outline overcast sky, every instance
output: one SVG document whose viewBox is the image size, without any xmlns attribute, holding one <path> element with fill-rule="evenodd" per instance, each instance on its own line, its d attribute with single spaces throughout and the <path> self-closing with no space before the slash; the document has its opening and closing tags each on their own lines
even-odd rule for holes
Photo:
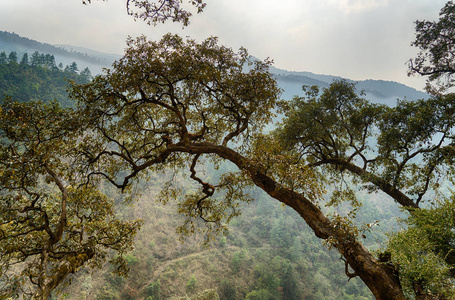
<svg viewBox="0 0 455 300">
<path fill-rule="evenodd" d="M 82 0 L 0 0 L 0 30 L 14 32 L 25 37 L 52 44 L 65 44 L 85 47 L 99 51 L 122 54 L 127 36 L 145 35 L 151 39 L 160 39 L 163 34 L 170 31 L 199 40 L 212 36 L 218 36 L 224 45 L 237 49 L 242 46 L 248 49 L 251 54 L 261 59 L 272 58 L 277 68 L 295 71 L 308 71 L 319 74 L 336 75 L 356 80 L 371 79 L 393 80 L 419 89 L 423 89 L 424 81 L 420 78 L 408 78 L 406 74 L 406 62 L 418 52 L 410 44 L 414 37 L 414 21 L 423 19 L 436 20 L 446 0 L 207 0 L 207 6 L 204 12 L 193 16 L 189 27 L 182 30 L 182 25 L 169 23 L 153 27 L 126 15 L 125 0 L 94 1 L 89 5 L 81 5 Z"/>
</svg>

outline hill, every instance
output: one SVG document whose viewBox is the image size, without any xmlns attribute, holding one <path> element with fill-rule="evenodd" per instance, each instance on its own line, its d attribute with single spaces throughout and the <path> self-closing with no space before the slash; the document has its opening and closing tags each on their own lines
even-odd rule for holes
<svg viewBox="0 0 455 300">
<path fill-rule="evenodd" d="M 0 31 L 0 52 L 3 51 L 9 53 L 13 51 L 17 52 L 18 56 L 21 57 L 24 53 L 28 53 L 30 55 L 36 51 L 41 53 L 54 55 L 57 64 L 68 65 L 76 61 L 81 70 L 87 67 L 91 70 L 93 74 L 97 74 L 101 72 L 102 68 L 109 67 L 115 59 L 122 57 L 120 55 L 101 53 L 95 51 L 82 48 L 63 45 L 59 45 L 55 46 L 50 44 L 40 42 L 20 36 L 14 33 L 10 33 L 5 31 Z"/>
<path fill-rule="evenodd" d="M 67 90 L 69 83 L 68 81 L 71 80 L 79 84 L 87 83 L 92 79 L 89 68 L 79 71 L 77 64 L 73 63 L 69 66 L 59 68 L 55 63 L 55 59 L 53 55 L 46 54 L 40 54 L 36 52 L 30 57 L 26 54 L 19 59 L 14 51 L 8 54 L 4 51 L 0 51 L 0 101 L 7 97 L 19 102 L 38 101 L 46 102 L 55 100 L 64 106 L 68 107 L 73 105 L 69 99 Z"/>
<path fill-rule="evenodd" d="M 395 105 L 397 99 L 402 99 L 406 98 L 412 100 L 429 98 L 428 94 L 397 82 L 380 80 L 370 80 L 355 81 L 347 79 L 350 81 L 356 83 L 357 90 L 364 92 L 366 98 L 373 102 L 385 104 L 391 106 Z M 289 99 L 296 95 L 303 96 L 302 87 L 304 85 L 316 85 L 320 87 L 327 87 L 335 80 L 341 80 L 341 77 L 326 75 L 319 75 L 308 72 L 294 72 L 281 70 L 276 68 L 272 68 L 272 72 L 277 75 L 277 80 L 280 86 L 285 91 L 283 96 L 285 99 Z"/>
<path fill-rule="evenodd" d="M 80 47 L 68 45 L 52 45 L 43 43 L 20 36 L 14 33 L 0 31 L 0 51 L 10 52 L 15 50 L 19 56 L 26 52 L 30 54 L 36 51 L 43 53 L 48 53 L 54 55 L 58 65 L 61 62 L 65 65 L 75 61 L 81 69 L 88 67 L 92 72 L 92 74 L 97 74 L 101 72 L 103 68 L 109 68 L 113 62 L 121 57 L 121 55 L 104 53 Z M 370 80 L 357 81 L 357 89 L 365 92 L 367 98 L 373 102 L 381 103 L 394 106 L 397 99 L 421 99 L 429 96 L 423 92 L 407 86 L 403 84 L 391 81 L 375 80 Z M 284 89 L 283 98 L 290 99 L 294 96 L 303 94 L 301 86 L 306 85 L 317 85 L 321 87 L 326 87 L 335 80 L 343 79 L 338 76 L 316 74 L 309 72 L 298 72 L 283 70 L 272 66 L 271 73 L 275 74 L 280 87 Z"/>
</svg>

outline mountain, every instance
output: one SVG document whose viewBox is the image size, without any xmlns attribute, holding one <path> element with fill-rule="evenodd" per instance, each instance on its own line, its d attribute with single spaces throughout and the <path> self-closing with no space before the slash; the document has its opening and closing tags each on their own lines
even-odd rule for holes
<svg viewBox="0 0 455 300">
<path fill-rule="evenodd" d="M 113 61 L 121 57 L 122 55 L 102 53 L 79 47 L 63 45 L 54 45 L 43 43 L 17 35 L 17 34 L 4 31 L 0 31 L 0 52 L 4 51 L 4 52 L 9 53 L 13 51 L 17 52 L 19 60 L 25 52 L 30 55 L 36 51 L 41 53 L 54 55 L 57 64 L 69 65 L 73 62 L 76 62 L 80 70 L 82 70 L 87 67 L 91 70 L 92 74 L 97 74 L 101 72 L 103 68 L 110 67 Z"/>
<path fill-rule="evenodd" d="M 68 45 L 52 45 L 43 43 L 20 36 L 14 33 L 0 31 L 0 51 L 8 52 L 17 51 L 19 59 L 26 52 L 30 54 L 36 51 L 43 53 L 48 53 L 54 55 L 57 63 L 61 63 L 67 65 L 75 61 L 81 70 L 87 67 L 91 70 L 92 74 L 97 74 L 101 72 L 103 68 L 109 68 L 114 60 L 121 58 L 121 55 L 104 53 L 85 48 Z M 406 98 L 412 100 L 426 98 L 429 96 L 425 93 L 397 82 L 370 79 L 356 82 L 357 91 L 365 91 L 365 97 L 373 102 L 386 104 L 391 106 L 395 105 L 397 99 L 402 99 Z M 327 87 L 335 80 L 339 80 L 344 78 L 337 76 L 316 74 L 309 72 L 297 72 L 284 70 L 271 66 L 271 72 L 275 74 L 279 85 L 284 91 L 282 98 L 286 99 L 290 99 L 297 95 L 303 96 L 302 85 L 316 85 L 322 87 Z"/>
<path fill-rule="evenodd" d="M 363 91 L 366 98 L 373 102 L 378 103 L 386 104 L 390 106 L 394 106 L 397 100 L 406 98 L 412 100 L 421 99 L 425 99 L 429 97 L 429 95 L 425 93 L 397 82 L 380 80 L 371 80 L 355 81 L 347 79 L 349 81 L 356 83 L 356 87 L 358 91 Z M 283 98 L 289 99 L 297 95 L 299 96 L 303 96 L 302 85 L 316 85 L 323 88 L 328 86 L 334 81 L 344 79 L 341 77 L 326 75 L 320 75 L 309 72 L 294 72 L 282 70 L 275 68 L 270 69 L 276 76 L 279 86 L 284 89 Z"/>
</svg>

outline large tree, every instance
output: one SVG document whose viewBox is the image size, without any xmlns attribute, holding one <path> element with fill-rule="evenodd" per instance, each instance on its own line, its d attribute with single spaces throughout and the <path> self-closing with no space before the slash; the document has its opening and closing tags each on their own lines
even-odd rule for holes
<svg viewBox="0 0 455 300">
<path fill-rule="evenodd" d="M 131 248 L 134 236 L 140 225 L 139 221 L 122 221 L 115 218 L 112 200 L 98 190 L 96 182 L 82 185 L 83 171 L 78 168 L 77 142 L 81 127 L 77 117 L 72 110 L 64 110 L 55 103 L 45 104 L 38 102 L 20 103 L 5 99 L 0 108 L 0 298 L 19 297 L 30 299 L 48 299 L 50 293 L 66 279 L 68 275 L 77 271 L 82 267 L 99 268 L 113 250 L 118 256 L 111 259 L 117 265 L 119 274 L 124 274 L 127 267 L 121 255 Z"/>
<path fill-rule="evenodd" d="M 198 191 L 184 195 L 179 209 L 189 218 L 181 229 L 183 233 L 193 230 L 195 220 L 203 220 L 210 228 L 209 234 L 218 229 L 223 229 L 223 222 L 238 213 L 236 199 L 244 197 L 240 189 L 246 184 L 257 185 L 275 199 L 297 211 L 318 236 L 340 252 L 346 262 L 346 275 L 359 276 L 370 289 L 377 299 L 405 299 L 394 268 L 377 260 L 357 239 L 358 231 L 342 217 L 327 218 L 318 205 L 322 188 L 318 183 L 316 174 L 298 160 L 293 151 L 287 152 L 272 139 L 262 148 L 264 138 L 259 132 L 271 120 L 280 92 L 266 63 L 252 59 L 244 49 L 235 54 L 231 49 L 218 45 L 216 39 L 210 38 L 199 44 L 191 40 L 184 41 L 178 36 L 166 35 L 160 42 L 150 42 L 143 37 L 129 41 L 125 56 L 112 67 L 106 74 L 95 77 L 90 85 L 74 86 L 71 93 L 74 98 L 79 100 L 84 114 L 89 119 L 88 124 L 92 124 L 91 133 L 85 136 L 88 142 L 83 150 L 91 173 L 88 178 L 103 177 L 119 188 L 127 188 L 138 178 L 148 172 L 177 169 L 186 170 L 191 178 L 201 187 Z M 239 169 L 238 173 L 224 175 L 217 184 L 208 182 L 200 174 L 201 163 L 218 163 L 229 160 Z M 167 197 L 174 196 L 169 184 Z"/>
<path fill-rule="evenodd" d="M 395 107 L 373 104 L 357 95 L 353 82 L 339 81 L 320 91 L 317 87 L 307 88 L 306 97 L 295 97 L 293 101 L 286 104 L 286 115 L 281 126 L 275 133 L 285 149 L 291 149 L 299 154 L 299 159 L 305 162 L 307 166 L 340 184 L 334 185 L 341 188 L 336 190 L 334 195 L 344 195 L 347 200 L 354 192 L 352 186 L 356 189 L 362 187 L 371 192 L 381 191 L 389 197 L 391 205 L 395 202 L 410 212 L 413 217 L 418 215 L 417 211 L 422 205 L 427 209 L 439 203 L 437 199 L 451 196 L 446 184 L 453 182 L 454 160 L 454 124 L 455 104 L 453 94 L 435 96 L 427 100 L 399 101 Z M 445 231 L 444 237 L 451 236 L 450 231 L 454 226 L 449 222 L 435 231 L 428 230 L 428 237 L 433 245 L 435 254 L 450 267 L 453 275 L 455 268 L 454 248 L 451 239 L 442 239 L 435 237 Z M 428 283 L 433 281 L 430 275 L 412 274 L 401 267 L 400 269 L 414 278 L 401 278 L 407 282 L 414 281 L 415 292 L 424 295 L 440 292 L 448 287 L 448 273 L 442 274 L 445 282 L 436 288 Z M 426 261 L 428 251 L 422 251 L 419 255 L 417 245 L 409 245 L 415 249 L 413 261 Z M 398 262 L 392 256 L 392 261 Z M 414 241 L 409 238 L 408 243 Z"/>
</svg>

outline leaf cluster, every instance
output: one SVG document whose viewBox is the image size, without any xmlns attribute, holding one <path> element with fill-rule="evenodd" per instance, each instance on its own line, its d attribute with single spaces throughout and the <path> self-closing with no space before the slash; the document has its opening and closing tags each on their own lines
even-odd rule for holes
<svg viewBox="0 0 455 300">
<path fill-rule="evenodd" d="M 156 25 L 159 23 L 164 23 L 168 20 L 172 20 L 172 22 L 180 22 L 184 26 L 189 26 L 189 20 L 192 14 L 186 7 L 182 6 L 183 0 L 126 0 L 127 13 L 135 19 L 140 19 L 144 21 L 149 25 Z M 207 4 L 201 0 L 189 0 L 187 3 L 197 9 L 197 13 L 201 13 Z M 90 4 L 92 0 L 82 0 L 82 4 Z"/>
<path fill-rule="evenodd" d="M 108 251 L 112 250 L 121 254 L 130 249 L 134 236 L 140 225 L 140 221 L 121 221 L 115 218 L 112 201 L 99 191 L 95 184 L 82 185 L 83 171 L 78 168 L 76 149 L 81 126 L 79 119 L 71 109 L 62 109 L 55 101 L 47 105 L 40 102 L 17 103 L 7 99 L 0 107 L 0 255 L 1 294 L 2 298 L 20 295 L 36 299 L 46 299 L 52 291 L 65 280 L 67 276 L 84 266 L 92 268 L 100 268 L 107 257 Z M 122 261 L 118 259 L 119 267 L 124 269 Z"/>
<path fill-rule="evenodd" d="M 406 228 L 398 232 L 390 233 L 387 251 L 391 254 L 392 262 L 399 267 L 400 276 L 404 289 L 409 293 L 444 294 L 448 297 L 453 297 L 453 279 L 455 263 L 455 235 L 454 231 L 455 221 L 455 206 L 454 197 L 436 201 L 435 205 L 428 208 L 424 208 L 414 211 L 407 220 L 402 220 Z"/>
<path fill-rule="evenodd" d="M 455 57 L 455 5 L 452 1 L 448 1 L 441 10 L 438 21 L 430 21 L 424 20 L 415 22 L 416 38 L 412 45 L 420 49 L 417 57 L 409 61 L 409 74 L 417 74 L 429 76 L 429 81 L 438 81 L 442 90 L 453 85 L 453 81 L 451 78 L 455 71 L 454 59 Z"/>
</svg>

